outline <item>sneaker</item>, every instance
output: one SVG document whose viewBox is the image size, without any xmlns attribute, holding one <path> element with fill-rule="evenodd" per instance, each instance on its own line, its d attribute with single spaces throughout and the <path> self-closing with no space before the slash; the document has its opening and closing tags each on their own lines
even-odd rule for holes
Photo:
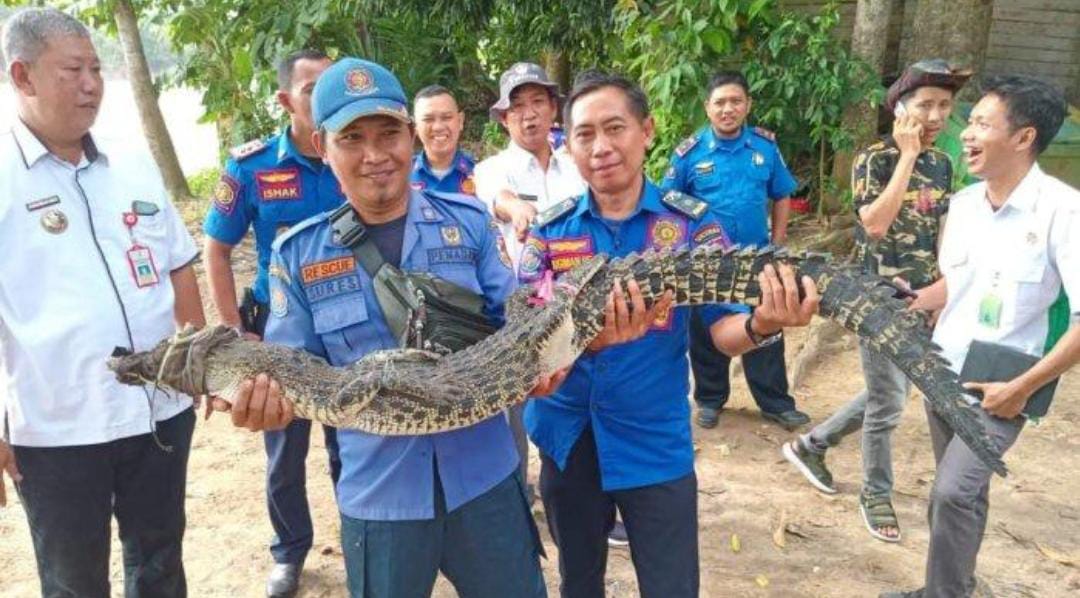
<svg viewBox="0 0 1080 598">
<path fill-rule="evenodd" d="M 624 524 L 620 521 L 616 521 L 612 529 L 608 535 L 608 544 L 612 547 L 623 547 L 628 546 L 629 543 Z"/>
<path fill-rule="evenodd" d="M 826 467 L 824 453 L 815 453 L 806 448 L 801 440 L 797 438 L 784 444 L 782 448 L 782 452 L 785 459 L 795 466 L 814 487 L 826 494 L 835 494 L 837 491 L 834 485 L 832 473 Z"/>
<path fill-rule="evenodd" d="M 785 412 L 778 413 L 762 412 L 761 415 L 764 419 L 777 423 L 789 431 L 793 431 L 799 427 L 810 423 L 810 418 L 806 413 L 793 409 Z"/>
<path fill-rule="evenodd" d="M 715 428 L 718 423 L 720 409 L 712 407 L 701 406 L 698 410 L 696 419 L 697 423 L 700 427 L 708 429 Z"/>
</svg>

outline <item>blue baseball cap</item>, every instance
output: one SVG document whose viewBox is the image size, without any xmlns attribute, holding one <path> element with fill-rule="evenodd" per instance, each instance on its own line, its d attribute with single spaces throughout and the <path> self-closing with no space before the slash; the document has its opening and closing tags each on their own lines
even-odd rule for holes
<svg viewBox="0 0 1080 598">
<path fill-rule="evenodd" d="M 407 98 L 397 78 L 386 68 L 376 63 L 356 58 L 343 58 L 332 65 L 320 75 L 313 90 L 312 101 L 313 118 L 316 128 L 336 133 L 358 118 L 376 115 L 384 115 L 396 118 L 404 122 L 411 122 L 407 106 Z"/>
</svg>

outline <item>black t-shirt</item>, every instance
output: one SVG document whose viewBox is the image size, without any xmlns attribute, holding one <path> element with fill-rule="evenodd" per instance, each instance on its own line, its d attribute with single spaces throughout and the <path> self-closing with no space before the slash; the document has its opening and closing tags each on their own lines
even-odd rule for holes
<svg viewBox="0 0 1080 598">
<path fill-rule="evenodd" d="M 403 238 L 406 214 L 397 219 L 377 225 L 367 225 L 368 234 L 385 261 L 394 266 L 400 268 L 401 256 L 403 245 Z"/>
</svg>

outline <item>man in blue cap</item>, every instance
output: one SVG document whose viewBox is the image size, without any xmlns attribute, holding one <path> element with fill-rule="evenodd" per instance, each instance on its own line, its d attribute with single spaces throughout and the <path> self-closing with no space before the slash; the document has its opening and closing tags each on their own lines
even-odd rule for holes
<svg viewBox="0 0 1080 598">
<path fill-rule="evenodd" d="M 316 80 L 332 61 L 318 50 L 301 50 L 289 55 L 279 63 L 277 75 L 279 88 L 276 99 L 289 116 L 289 126 L 269 139 L 250 141 L 231 150 L 204 224 L 207 277 L 213 300 L 223 323 L 242 330 L 250 338 L 262 338 L 269 312 L 268 274 L 272 242 L 279 234 L 306 218 L 341 205 L 345 201 L 333 173 L 322 162 L 313 146 L 311 96 Z M 269 549 L 275 562 L 267 583 L 267 596 L 288 596 L 296 590 L 299 573 L 313 542 L 313 527 L 306 494 L 306 460 L 310 438 L 310 421 L 298 420 L 284 430 L 268 431 L 263 438 L 268 459 L 266 497 L 275 538 Z M 254 285 L 245 291 L 243 303 L 238 306 L 231 259 L 233 249 L 244 237 L 252 228 L 258 257 Z M 336 481 L 340 468 L 333 427 L 323 426 L 332 479 Z"/>
<path fill-rule="evenodd" d="M 270 272 L 271 313 L 265 340 L 304 349 L 339 367 L 352 363 L 372 352 L 401 346 L 391 327 L 393 307 L 381 304 L 374 289 L 381 279 L 368 273 L 370 256 L 406 271 L 425 271 L 482 296 L 486 316 L 501 323 L 503 302 L 516 286 L 502 239 L 481 202 L 471 197 L 411 189 L 409 181 L 415 133 L 403 91 L 395 76 L 378 64 L 348 57 L 335 63 L 321 75 L 313 93 L 314 145 L 340 181 L 348 205 L 304 221 L 276 240 Z M 429 596 L 440 570 L 463 597 L 546 596 L 546 590 L 539 564 L 540 542 L 524 498 L 516 451 L 506 419 L 500 414 L 474 425 L 450 432 L 418 436 L 385 437 L 339 428 L 342 469 L 337 491 L 349 591 L 352 596 Z M 263 418 L 263 413 L 289 413 L 278 384 L 262 375 L 242 386 L 234 404 L 234 421 L 253 429 L 282 424 L 289 416 Z M 542 382 L 532 394 L 547 395 L 561 381 L 558 375 Z M 243 411 L 257 404 L 254 417 Z"/>
</svg>

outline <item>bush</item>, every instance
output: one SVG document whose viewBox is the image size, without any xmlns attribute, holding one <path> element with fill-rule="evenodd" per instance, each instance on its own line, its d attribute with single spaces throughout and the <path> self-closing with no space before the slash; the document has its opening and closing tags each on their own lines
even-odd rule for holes
<svg viewBox="0 0 1080 598">
<path fill-rule="evenodd" d="M 215 187 L 221 176 L 221 169 L 218 167 L 211 167 L 198 171 L 186 178 L 193 197 L 203 200 L 207 200 L 213 197 L 213 192 Z"/>
</svg>

